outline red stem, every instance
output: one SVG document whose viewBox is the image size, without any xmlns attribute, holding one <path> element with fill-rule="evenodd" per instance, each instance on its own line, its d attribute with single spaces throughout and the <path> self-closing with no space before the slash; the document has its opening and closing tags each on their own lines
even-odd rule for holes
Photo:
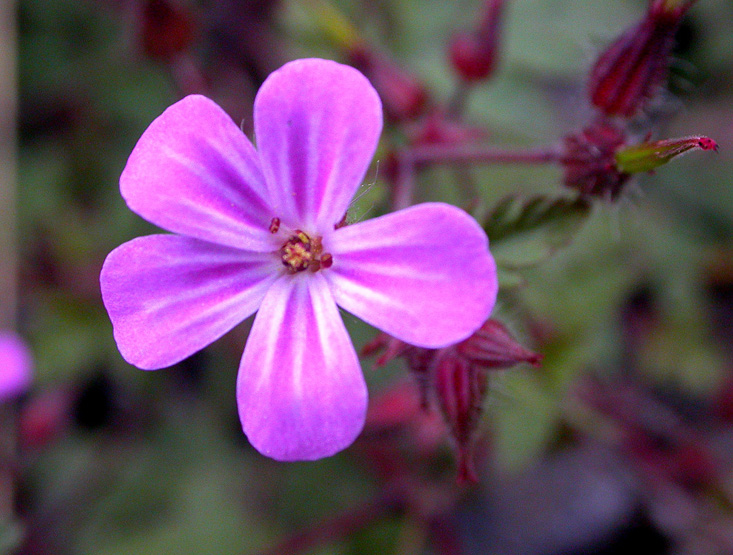
<svg viewBox="0 0 733 555">
<path fill-rule="evenodd" d="M 479 164 L 543 164 L 556 163 L 560 161 L 562 154 L 560 149 L 555 147 L 548 147 L 522 150 L 498 148 L 493 146 L 466 144 L 452 145 L 436 144 L 413 146 L 400 152 L 397 156 L 397 174 L 392 203 L 395 210 L 406 208 L 412 204 L 414 192 L 415 170 L 417 165 L 432 163 L 456 164 L 465 162 Z"/>
<path fill-rule="evenodd" d="M 437 145 L 424 145 L 413 147 L 406 151 L 406 155 L 413 164 L 430 162 L 434 163 L 438 162 L 449 163 L 470 162 L 488 164 L 536 164 L 553 163 L 559 161 L 561 154 L 559 149 L 553 148 L 542 148 L 522 150 L 497 148 L 492 146 L 478 145 Z"/>
</svg>

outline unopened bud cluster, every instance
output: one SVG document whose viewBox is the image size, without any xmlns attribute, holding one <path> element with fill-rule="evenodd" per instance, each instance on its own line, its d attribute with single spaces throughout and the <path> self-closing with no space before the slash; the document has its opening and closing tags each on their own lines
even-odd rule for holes
<svg viewBox="0 0 733 555">
<path fill-rule="evenodd" d="M 477 477 L 473 464 L 473 450 L 475 436 L 487 391 L 490 370 L 509 368 L 520 363 L 539 364 L 542 356 L 521 346 L 500 322 L 490 319 L 469 338 L 453 346 L 436 350 L 416 347 L 382 334 L 364 348 L 363 354 L 372 354 L 378 351 L 384 352 L 376 361 L 379 366 L 395 358 L 402 357 L 420 385 L 425 408 L 434 400 L 443 414 L 451 436 L 455 442 L 458 462 L 458 478 L 461 482 L 476 481 Z"/>
<path fill-rule="evenodd" d="M 588 99 L 598 113 L 595 121 L 578 132 L 564 138 L 560 162 L 563 168 L 565 185 L 575 189 L 585 196 L 596 196 L 612 200 L 617 199 L 632 174 L 652 171 L 679 155 L 694 149 L 705 150 L 717 150 L 717 144 L 710 138 L 699 136 L 638 143 L 630 141 L 628 129 L 631 119 L 643 112 L 661 91 L 668 72 L 675 34 L 692 2 L 684 0 L 651 0 L 644 18 L 621 34 L 599 57 L 591 70 L 588 88 Z"/>
</svg>

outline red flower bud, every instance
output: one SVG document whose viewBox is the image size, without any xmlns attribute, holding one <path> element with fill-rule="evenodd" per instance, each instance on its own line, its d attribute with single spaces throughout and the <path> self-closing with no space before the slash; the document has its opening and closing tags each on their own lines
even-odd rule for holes
<svg viewBox="0 0 733 555">
<path fill-rule="evenodd" d="M 427 408 L 429 399 L 436 399 L 456 445 L 457 451 L 459 482 L 476 481 L 476 475 L 473 465 L 473 452 L 475 432 L 478 426 L 484 398 L 487 392 L 488 370 L 510 367 L 523 361 L 537 366 L 542 356 L 528 350 L 517 343 L 505 327 L 497 321 L 490 319 L 469 338 L 456 345 L 437 350 L 416 347 L 382 334 L 364 347 L 361 354 L 373 354 L 379 351 L 385 351 L 376 362 L 382 364 L 397 357 L 403 357 L 421 389 L 422 408 Z"/>
<path fill-rule="evenodd" d="M 439 358 L 436 365 L 434 388 L 437 398 L 457 448 L 459 482 L 477 482 L 477 477 L 473 463 L 473 454 L 474 438 L 482 410 L 483 402 L 487 392 L 488 374 L 452 351 L 445 351 Z"/>
<path fill-rule="evenodd" d="M 607 122 L 602 120 L 593 124 L 576 134 L 565 137 L 563 144 L 563 153 L 560 161 L 564 170 L 564 182 L 566 186 L 576 189 L 582 194 L 588 196 L 596 196 L 613 199 L 617 198 L 630 175 L 620 171 L 617 167 L 615 155 L 618 149 L 627 143 L 624 132 Z"/>
<path fill-rule="evenodd" d="M 624 32 L 597 60 L 591 71 L 589 85 L 589 94 L 592 104 L 608 115 L 631 117 L 641 109 L 659 90 L 667 75 L 675 34 L 679 27 L 683 16 L 690 7 L 691 2 L 673 2 L 669 0 L 652 0 L 646 15 L 642 21 Z"/>
<path fill-rule="evenodd" d="M 449 46 L 450 59 L 454 69 L 462 79 L 468 82 L 473 82 L 485 79 L 491 75 L 496 66 L 503 8 L 505 0 L 487 0 L 486 4 L 485 13 L 478 29 L 472 32 L 461 32 L 454 35 Z"/>
<path fill-rule="evenodd" d="M 508 368 L 522 362 L 538 366 L 543 356 L 525 348 L 516 341 L 503 324 L 496 320 L 490 319 L 470 337 L 455 347 L 456 352 L 477 367 L 484 369 L 495 369 Z"/>
<path fill-rule="evenodd" d="M 168 0 L 148 0 L 142 5 L 141 22 L 141 39 L 143 51 L 151 58 L 165 62 L 169 61 L 176 55 L 188 49 L 193 42 L 195 35 L 193 18 L 183 7 Z"/>
</svg>

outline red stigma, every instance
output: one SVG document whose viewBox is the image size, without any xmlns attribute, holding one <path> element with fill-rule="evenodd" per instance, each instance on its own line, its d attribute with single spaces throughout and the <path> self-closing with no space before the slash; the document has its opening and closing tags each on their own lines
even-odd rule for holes
<svg viewBox="0 0 733 555">
<path fill-rule="evenodd" d="M 333 259 L 332 255 L 328 253 L 325 253 L 321 256 L 320 261 L 320 268 L 322 269 L 326 269 L 331 267 L 333 263 Z"/>
<path fill-rule="evenodd" d="M 712 150 L 717 152 L 719 148 L 717 142 L 710 138 L 706 137 L 698 137 L 698 145 L 700 149 L 707 151 Z"/>
</svg>

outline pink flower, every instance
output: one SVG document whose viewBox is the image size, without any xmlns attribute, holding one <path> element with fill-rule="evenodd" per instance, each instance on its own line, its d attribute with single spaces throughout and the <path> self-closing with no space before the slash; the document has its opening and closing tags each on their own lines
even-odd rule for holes
<svg viewBox="0 0 733 555">
<path fill-rule="evenodd" d="M 0 331 L 0 403 L 18 396 L 25 392 L 30 385 L 32 376 L 32 360 L 30 352 L 21 339 L 14 334 Z"/>
<path fill-rule="evenodd" d="M 328 456 L 348 446 L 360 432 L 365 418 L 367 391 L 357 356 L 336 305 L 405 342 L 435 349 L 463 340 L 480 327 L 490 314 L 497 292 L 496 270 L 483 229 L 463 211 L 447 204 L 429 203 L 345 227 L 339 225 L 370 164 L 381 132 L 382 116 L 380 98 L 364 76 L 352 68 L 329 61 L 310 59 L 291 62 L 268 77 L 255 99 L 254 116 L 257 150 L 218 105 L 201 96 L 189 96 L 169 108 L 146 129 L 121 176 L 121 192 L 131 209 L 149 221 L 176 234 L 141 237 L 120 246 L 107 256 L 101 275 L 102 294 L 124 359 L 143 369 L 156 369 L 174 364 L 207 345 L 257 311 L 240 366 L 237 383 L 237 401 L 244 432 L 261 453 L 280 460 L 308 460 Z"/>
</svg>

